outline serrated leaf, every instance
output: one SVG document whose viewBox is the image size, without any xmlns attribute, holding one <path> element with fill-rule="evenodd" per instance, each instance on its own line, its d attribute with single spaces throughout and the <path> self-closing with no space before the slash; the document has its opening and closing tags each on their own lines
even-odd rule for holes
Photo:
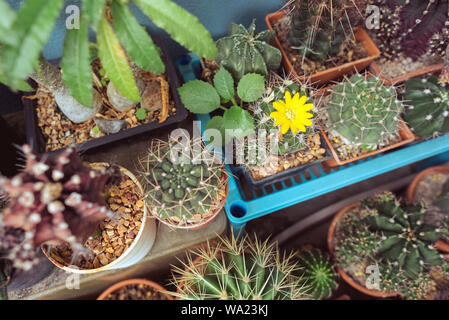
<svg viewBox="0 0 449 320">
<path fill-rule="evenodd" d="M 227 100 L 231 100 L 234 96 L 234 81 L 231 74 L 225 69 L 224 68 L 220 68 L 220 69 L 215 75 L 213 81 L 214 81 L 214 85 L 217 91 L 223 99 Z"/>
<path fill-rule="evenodd" d="M 151 18 L 154 24 L 168 32 L 173 39 L 190 50 L 201 56 L 214 60 L 217 54 L 217 49 L 214 42 L 206 28 L 202 25 L 196 17 L 172 1 L 168 0 L 136 0 L 135 3 L 145 14 Z"/>
<path fill-rule="evenodd" d="M 132 71 L 128 63 L 125 52 L 121 46 L 118 39 L 108 21 L 103 17 L 99 25 L 97 37 L 98 51 L 101 62 L 109 78 L 124 97 L 134 102 L 140 102 L 141 98 L 133 76 Z"/>
<path fill-rule="evenodd" d="M 7 44 L 15 44 L 16 42 L 16 37 L 15 37 L 13 32 L 11 32 L 10 28 L 16 16 L 15 12 L 10 8 L 9 4 L 4 1 L 5 0 L 0 0 L 0 43 Z"/>
<path fill-rule="evenodd" d="M 17 87 L 18 83 L 26 79 L 33 70 L 37 63 L 41 50 L 50 36 L 55 21 L 63 4 L 63 0 L 35 0 L 33 1 L 26 1 L 19 10 L 15 19 L 11 27 L 11 31 L 14 35 L 16 39 L 13 45 L 7 44 L 2 47 L 1 52 L 2 69 L 7 82 L 11 87 Z"/>
<path fill-rule="evenodd" d="M 255 101 L 260 98 L 263 94 L 265 89 L 265 80 L 263 76 L 258 74 L 251 73 L 243 76 L 239 83 L 237 88 L 238 96 L 245 102 L 251 102 Z"/>
<path fill-rule="evenodd" d="M 215 88 L 210 84 L 206 82 L 199 80 L 193 80 L 186 83 L 178 89 L 181 99 L 186 108 L 190 111 L 197 114 L 206 114 L 211 112 L 215 110 L 220 107 L 220 98 Z"/>
<path fill-rule="evenodd" d="M 245 137 L 249 135 L 253 132 L 255 128 L 253 119 L 247 110 L 245 110 L 237 106 L 232 106 L 231 108 L 224 112 L 223 117 L 225 124 L 225 130 L 231 130 L 232 136 L 236 138 L 241 138 Z"/>
<path fill-rule="evenodd" d="M 93 30 L 97 31 L 98 29 L 98 25 L 103 15 L 103 11 L 106 0 L 83 0 L 83 12 L 86 16 L 88 22 L 93 29 Z"/>
<path fill-rule="evenodd" d="M 155 45 L 151 38 L 145 30 L 137 21 L 126 5 L 115 0 L 111 5 L 114 26 L 120 41 L 135 63 L 141 68 L 156 74 L 162 74 L 165 70 L 165 66 L 162 60 L 161 60 L 159 48 Z"/>
<path fill-rule="evenodd" d="M 92 93 L 93 86 L 92 73 L 90 61 L 89 43 L 88 36 L 88 25 L 86 19 L 81 19 L 79 29 L 68 29 L 65 36 L 63 48 L 63 55 L 61 63 L 61 67 L 63 71 L 62 76 L 64 83 L 69 87 L 71 95 L 82 105 L 88 107 L 92 107 L 93 91 Z"/>
<path fill-rule="evenodd" d="M 221 147 L 228 143 L 231 139 L 231 137 L 225 135 L 225 124 L 224 120 L 222 116 L 215 116 L 207 123 L 206 128 L 206 132 L 205 136 L 210 140 L 208 142 L 214 146 L 219 147 Z M 216 137 L 211 137 L 211 133 L 207 134 L 207 130 L 211 130 L 209 129 L 215 129 L 219 131 L 221 135 L 221 140 L 217 139 L 212 139 Z"/>
</svg>

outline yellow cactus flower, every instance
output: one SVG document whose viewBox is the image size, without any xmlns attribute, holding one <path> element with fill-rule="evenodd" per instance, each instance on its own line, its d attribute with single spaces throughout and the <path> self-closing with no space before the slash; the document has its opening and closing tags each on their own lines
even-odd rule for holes
<svg viewBox="0 0 449 320">
<path fill-rule="evenodd" d="M 275 125 L 281 126 L 281 131 L 284 135 L 290 128 L 295 135 L 299 130 L 306 133 L 306 127 L 312 125 L 312 121 L 310 120 L 314 115 L 307 112 L 313 108 L 313 104 L 306 104 L 307 98 L 306 96 L 300 96 L 297 92 L 292 99 L 290 91 L 285 91 L 285 100 L 280 100 L 273 102 L 273 107 L 277 110 L 269 114 L 271 118 L 275 119 Z"/>
</svg>

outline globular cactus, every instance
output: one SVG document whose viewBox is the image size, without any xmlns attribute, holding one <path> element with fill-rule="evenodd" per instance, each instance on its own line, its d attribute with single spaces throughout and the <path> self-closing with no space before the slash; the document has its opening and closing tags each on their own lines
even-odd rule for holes
<svg viewBox="0 0 449 320">
<path fill-rule="evenodd" d="M 186 263 L 183 262 L 183 268 L 173 266 L 174 276 L 173 283 L 178 290 L 174 295 L 181 299 L 196 300 L 214 299 L 229 300 L 295 300 L 307 297 L 307 288 L 300 283 L 300 279 L 294 273 L 299 269 L 293 259 L 293 254 L 287 255 L 282 255 L 274 244 L 268 244 L 268 240 L 262 242 L 256 239 L 251 241 L 247 235 L 240 240 L 233 238 L 220 238 L 216 246 L 207 245 L 207 247 L 193 252 L 200 258 L 193 260 L 190 254 Z"/>
<path fill-rule="evenodd" d="M 0 185 L 9 196 L 8 206 L 4 209 L 2 222 L 4 226 L 23 229 L 24 233 L 24 241 L 10 251 L 9 256 L 14 263 L 14 267 L 25 269 L 30 269 L 36 261 L 34 252 L 42 243 L 50 241 L 56 243 L 64 241 L 70 242 L 73 248 L 81 245 L 87 237 L 94 233 L 99 223 L 106 218 L 115 216 L 112 212 L 107 209 L 105 201 L 105 187 L 114 173 L 107 171 L 93 170 L 83 163 L 73 148 L 68 148 L 56 156 L 38 156 L 32 153 L 30 146 L 24 145 L 23 150 L 26 157 L 26 163 L 23 171 L 11 179 L 0 177 Z"/>
<path fill-rule="evenodd" d="M 171 139 L 169 141 L 153 140 L 146 156 L 142 161 L 142 171 L 141 175 L 145 186 L 145 200 L 153 214 L 173 224 L 186 225 L 198 223 L 209 217 L 221 208 L 226 192 L 227 177 L 224 173 L 224 168 L 222 164 L 218 164 L 214 161 L 204 161 L 198 157 L 206 150 L 199 140 L 191 140 L 189 146 L 183 145 L 180 150 L 180 156 L 176 157 L 177 147 L 181 146 L 177 140 Z M 199 147 L 198 151 L 195 146 Z"/>
<path fill-rule="evenodd" d="M 317 249 L 313 249 L 311 250 L 305 250 L 301 252 L 298 257 L 298 263 L 301 268 L 300 274 L 304 285 L 307 285 L 310 289 L 310 293 L 314 299 L 325 299 L 330 297 L 333 291 L 338 287 L 337 281 L 337 274 L 331 261 L 328 255 Z"/>
<path fill-rule="evenodd" d="M 218 53 L 216 61 L 219 66 L 223 67 L 231 73 L 237 83 L 245 74 L 252 73 L 257 73 L 266 76 L 269 70 L 276 70 L 279 68 L 282 56 L 279 50 L 271 45 L 275 36 L 274 30 L 266 30 L 256 34 L 255 19 L 247 29 L 242 25 L 231 23 L 228 36 L 220 39 L 216 42 Z"/>
<path fill-rule="evenodd" d="M 390 192 L 384 192 L 373 197 L 362 201 L 361 206 L 363 210 L 368 210 L 371 214 L 365 218 L 366 222 L 369 226 L 371 231 L 382 235 L 382 239 L 375 254 L 382 260 L 392 262 L 400 268 L 404 270 L 406 276 L 412 279 L 416 279 L 422 271 L 430 266 L 441 265 L 443 261 L 442 257 L 433 245 L 442 235 L 440 231 L 435 227 L 424 223 L 424 217 L 426 209 L 422 203 L 414 204 L 410 204 L 401 202 Z"/>
<path fill-rule="evenodd" d="M 405 84 L 404 99 L 407 106 L 404 113 L 404 119 L 410 126 L 413 131 L 419 136 L 423 138 L 431 138 L 441 134 L 445 134 L 449 132 L 449 85 L 443 84 L 439 84 L 437 76 L 429 76 L 431 77 L 415 78 L 409 79 Z"/>
<path fill-rule="evenodd" d="M 335 86 L 332 90 L 331 97 L 327 105 L 328 122 L 327 127 L 335 135 L 341 137 L 344 142 L 349 145 L 359 145 L 364 146 L 368 149 L 373 150 L 377 149 L 379 145 L 386 144 L 392 136 L 397 134 L 399 127 L 399 116 L 403 109 L 403 103 L 397 98 L 397 94 L 394 87 L 385 85 L 376 77 L 366 78 L 359 74 L 355 74 L 349 79 Z"/>
</svg>

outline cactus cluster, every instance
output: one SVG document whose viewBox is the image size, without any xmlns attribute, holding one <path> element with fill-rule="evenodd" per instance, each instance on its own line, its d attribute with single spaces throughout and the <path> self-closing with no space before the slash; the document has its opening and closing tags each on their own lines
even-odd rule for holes
<svg viewBox="0 0 449 320">
<path fill-rule="evenodd" d="M 375 31 L 379 44 L 380 50 L 385 58 L 392 60 L 399 57 L 401 53 L 415 60 L 425 54 L 444 56 L 444 52 L 449 42 L 448 32 L 449 24 L 449 8 L 447 0 L 432 0 L 428 1 L 416 0 L 372 0 L 371 4 L 378 6 L 380 9 L 380 28 Z"/>
<path fill-rule="evenodd" d="M 143 170 L 141 174 L 145 189 L 145 200 L 152 214 L 172 224 L 181 225 L 191 225 L 203 221 L 220 209 L 225 197 L 227 179 L 224 172 L 224 166 L 211 159 L 207 160 L 201 159 L 201 155 L 206 151 L 200 140 L 190 139 L 187 144 L 182 144 L 173 138 L 168 141 L 153 140 L 145 157 L 141 162 Z"/>
<path fill-rule="evenodd" d="M 336 279 L 337 279 L 337 275 L 328 255 L 315 248 L 310 250 L 301 251 L 298 257 L 298 263 L 301 268 L 300 274 L 304 285 L 309 287 L 311 296 L 315 299 L 324 299 L 328 298 L 332 295 L 332 291 L 336 289 L 338 285 Z"/>
<path fill-rule="evenodd" d="M 264 76 L 268 75 L 269 70 L 276 70 L 279 68 L 282 56 L 279 50 L 271 45 L 275 36 L 274 30 L 267 30 L 257 33 L 254 19 L 248 29 L 241 25 L 231 23 L 228 35 L 216 41 L 216 45 L 218 50 L 216 61 L 219 66 L 223 67 L 231 73 L 237 83 L 245 74 L 252 73 L 257 73 Z"/>
<path fill-rule="evenodd" d="M 252 240 L 246 235 L 240 240 L 234 238 L 220 238 L 216 246 L 207 245 L 207 247 L 193 252 L 200 258 L 193 260 L 189 254 L 187 262 L 183 262 L 183 268 L 173 266 L 174 276 L 173 283 L 179 291 L 171 294 L 182 299 L 202 300 L 207 299 L 240 300 L 295 300 L 307 297 L 308 288 L 301 284 L 301 278 L 295 276 L 295 271 L 298 271 L 298 267 L 294 260 L 294 255 L 282 255 L 274 244 L 268 244 L 268 240 L 262 242 L 256 239 Z"/>
<path fill-rule="evenodd" d="M 3 210 L 2 224 L 5 228 L 3 235 L 12 239 L 8 236 L 20 234 L 15 228 L 23 229 L 25 239 L 18 245 L 11 249 L 8 256 L 14 263 L 14 268 L 29 269 L 37 262 L 35 252 L 42 243 L 50 241 L 57 243 L 63 241 L 71 243 L 73 248 L 80 247 L 84 240 L 96 230 L 98 223 L 108 217 L 114 217 L 113 213 L 107 209 L 105 201 L 105 186 L 116 173 L 108 171 L 93 170 L 83 163 L 73 148 L 69 148 L 55 156 L 38 156 L 32 153 L 31 148 L 25 145 L 22 149 L 26 158 L 26 163 L 23 171 L 11 179 L 0 177 L 0 185 L 9 196 L 8 206 Z"/>
<path fill-rule="evenodd" d="M 359 74 L 355 74 L 349 79 L 333 87 L 327 106 L 328 121 L 327 128 L 336 136 L 341 137 L 344 142 L 349 145 L 359 145 L 364 146 L 368 149 L 373 150 L 377 149 L 379 145 L 387 144 L 392 136 L 396 135 L 399 129 L 399 116 L 403 109 L 403 103 L 398 99 L 396 91 L 394 87 L 385 85 L 376 77 L 367 78 Z"/>
<path fill-rule="evenodd" d="M 404 100 L 407 105 L 404 114 L 404 119 L 410 126 L 413 131 L 419 136 L 423 138 L 431 138 L 441 134 L 445 134 L 449 132 L 449 85 L 445 84 L 439 84 L 437 76 L 432 75 L 431 77 L 414 78 L 408 80 L 405 84 Z"/>
</svg>

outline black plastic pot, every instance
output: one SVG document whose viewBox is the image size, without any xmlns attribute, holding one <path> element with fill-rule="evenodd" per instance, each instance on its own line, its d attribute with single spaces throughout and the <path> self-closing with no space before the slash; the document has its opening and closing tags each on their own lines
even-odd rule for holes
<svg viewBox="0 0 449 320">
<path fill-rule="evenodd" d="M 161 50 L 161 56 L 166 68 L 167 79 L 169 83 L 171 96 L 174 101 L 176 110 L 176 114 L 167 118 L 163 123 L 155 121 L 132 128 L 126 129 L 114 134 L 110 134 L 105 136 L 86 141 L 75 145 L 77 151 L 81 152 L 89 150 L 115 142 L 123 139 L 128 138 L 145 133 L 183 121 L 187 117 L 188 113 L 181 101 L 177 90 L 180 85 L 180 79 L 169 53 L 164 44 L 160 39 L 153 37 L 154 42 L 158 45 Z M 24 106 L 27 142 L 32 148 L 35 153 L 40 154 L 45 154 L 45 139 L 40 129 L 37 124 L 36 105 L 36 100 L 24 99 Z M 62 148 L 48 153 L 52 153 L 61 152 Z"/>
</svg>

